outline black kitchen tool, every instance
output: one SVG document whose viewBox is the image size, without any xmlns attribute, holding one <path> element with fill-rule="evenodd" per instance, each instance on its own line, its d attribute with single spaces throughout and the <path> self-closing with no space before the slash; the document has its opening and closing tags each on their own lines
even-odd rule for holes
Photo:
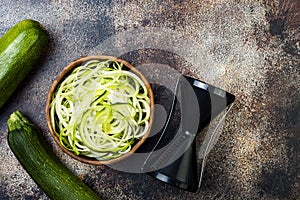
<svg viewBox="0 0 300 200">
<path fill-rule="evenodd" d="M 176 92 L 173 97 L 172 107 L 164 127 L 160 134 L 160 136 L 150 154 L 144 163 L 143 170 L 157 179 L 185 190 L 196 192 L 198 189 L 201 179 L 199 171 L 199 163 L 197 163 L 196 136 L 206 127 L 222 112 L 234 102 L 235 96 L 223 90 L 193 78 L 181 75 L 177 83 Z M 174 130 L 174 126 L 178 126 L 176 130 Z"/>
</svg>

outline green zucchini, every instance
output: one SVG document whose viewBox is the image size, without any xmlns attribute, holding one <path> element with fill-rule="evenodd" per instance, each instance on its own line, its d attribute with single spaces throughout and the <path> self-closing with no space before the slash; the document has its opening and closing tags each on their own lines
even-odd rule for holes
<svg viewBox="0 0 300 200">
<path fill-rule="evenodd" d="M 68 199 L 77 200 L 89 200 L 100 199 L 94 191 L 86 185 L 65 166 L 53 152 L 43 136 L 39 128 L 28 120 L 20 111 L 16 111 L 11 114 L 7 122 L 9 132 L 8 135 L 8 143 L 14 154 L 21 164 L 31 177 L 50 199 L 57 200 L 64 200 Z"/>
<path fill-rule="evenodd" d="M 39 22 L 30 19 L 26 19 L 18 23 L 8 30 L 0 39 L 0 92 L 1 90 L 0 99 L 0 108 L 4 104 L 33 68 L 40 57 L 44 49 L 46 48 L 48 39 L 48 35 L 46 31 Z"/>
</svg>

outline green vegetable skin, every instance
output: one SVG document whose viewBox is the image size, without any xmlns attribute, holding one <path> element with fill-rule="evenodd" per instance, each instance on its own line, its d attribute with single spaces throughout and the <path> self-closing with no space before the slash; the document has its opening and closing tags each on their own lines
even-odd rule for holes
<svg viewBox="0 0 300 200">
<path fill-rule="evenodd" d="M 4 104 L 33 68 L 43 51 L 47 47 L 48 36 L 45 29 L 41 25 L 39 22 L 30 19 L 26 19 L 18 23 L 6 32 L 0 39 L 0 92 L 1 90 L 0 99 L 0 108 Z"/>
<path fill-rule="evenodd" d="M 68 199 L 77 200 L 89 200 L 100 199 L 95 192 L 81 181 L 57 158 L 43 137 L 39 129 L 26 118 L 22 114 L 20 111 L 13 112 L 7 122 L 9 132 L 8 135 L 8 143 L 11 149 L 19 161 L 32 178 L 51 200 L 64 200 Z"/>
</svg>

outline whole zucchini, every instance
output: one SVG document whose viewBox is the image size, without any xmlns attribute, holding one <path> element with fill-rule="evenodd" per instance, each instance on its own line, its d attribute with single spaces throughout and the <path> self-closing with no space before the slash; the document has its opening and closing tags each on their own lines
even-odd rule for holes
<svg viewBox="0 0 300 200">
<path fill-rule="evenodd" d="M 14 154 L 27 172 L 36 183 L 45 193 L 50 199 L 57 200 L 64 200 L 68 199 L 73 200 L 89 200 L 100 199 L 95 192 L 76 177 L 56 156 L 48 144 L 38 128 L 25 117 L 24 117 L 20 111 L 14 111 L 9 118 L 7 122 L 9 132 L 8 135 L 8 143 Z"/>
<path fill-rule="evenodd" d="M 0 39 L 0 103 L 0 107 L 4 106 L 3 105 L 33 68 L 43 51 L 47 45 L 48 35 L 46 31 L 39 22 L 30 19 L 26 19 L 18 23 L 6 32 Z"/>
</svg>

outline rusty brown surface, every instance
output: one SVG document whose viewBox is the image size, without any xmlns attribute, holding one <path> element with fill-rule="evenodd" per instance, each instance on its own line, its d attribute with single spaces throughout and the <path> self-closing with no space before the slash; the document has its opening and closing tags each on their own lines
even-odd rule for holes
<svg viewBox="0 0 300 200">
<path fill-rule="evenodd" d="M 18 21 L 25 18 L 33 18 L 44 24 L 51 38 L 48 50 L 39 63 L 39 68 L 32 72 L 0 112 L 0 199 L 47 199 L 19 164 L 8 147 L 6 139 L 7 134 L 6 121 L 10 113 L 16 110 L 20 110 L 39 126 L 57 154 L 68 167 L 104 199 L 300 199 L 300 137 L 299 133 L 300 105 L 300 3 L 296 0 L 285 1 L 281 0 L 269 1 L 243 0 L 239 1 L 224 0 L 150 1 L 129 0 L 107 1 L 14 1 L 0 0 L 1 5 L 0 31 L 1 35 L 10 27 Z M 169 65 L 183 74 L 188 74 L 224 89 L 236 95 L 236 103 L 227 118 L 221 137 L 207 159 L 202 186 L 196 194 L 184 191 L 162 183 L 144 174 L 134 174 L 118 171 L 105 166 L 91 166 L 77 162 L 61 152 L 50 137 L 44 111 L 46 96 L 52 82 L 63 67 L 80 56 L 105 52 L 99 45 L 117 35 L 127 31 L 155 27 L 169 36 L 154 43 L 158 48 L 145 49 L 141 48 L 127 52 L 121 56 L 134 64 L 158 62 Z M 122 41 L 115 41 L 115 45 L 125 52 Z M 149 76 L 157 77 L 162 76 L 149 69 Z M 130 42 L 139 42 L 140 38 L 131 38 Z M 172 79 L 166 75 L 162 77 L 167 82 Z M 181 38 L 187 38 L 186 43 L 179 43 Z M 160 48 L 168 45 L 165 50 Z"/>
</svg>

